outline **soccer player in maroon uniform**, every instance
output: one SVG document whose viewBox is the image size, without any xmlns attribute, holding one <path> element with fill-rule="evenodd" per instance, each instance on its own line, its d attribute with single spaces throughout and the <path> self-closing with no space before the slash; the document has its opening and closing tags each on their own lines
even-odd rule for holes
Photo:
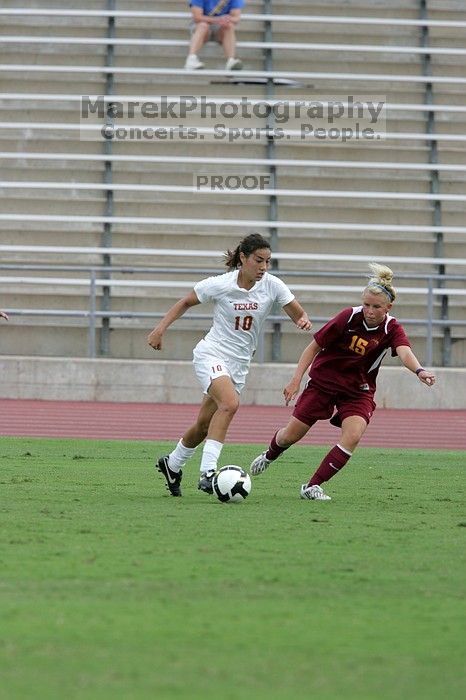
<svg viewBox="0 0 466 700">
<path fill-rule="evenodd" d="M 435 375 L 423 368 L 412 351 L 403 327 L 389 313 L 396 295 L 392 285 L 393 273 L 387 266 L 370 263 L 371 277 L 362 295 L 362 306 L 345 308 L 315 333 L 313 341 L 305 348 L 298 362 L 294 376 L 284 390 L 286 405 L 297 395 L 303 375 L 310 366 L 308 381 L 296 404 L 288 425 L 276 432 L 266 452 L 253 459 L 251 473 L 258 476 L 289 447 L 303 438 L 316 421 L 329 419 L 332 424 L 341 428 L 341 439 L 327 454 L 307 484 L 301 485 L 301 498 L 311 500 L 332 500 L 320 487 L 342 469 L 352 455 L 366 429 L 376 405 L 374 401 L 377 374 L 382 360 L 388 351 L 399 357 L 404 366 L 416 374 L 420 381 L 430 387 L 435 383 Z"/>
</svg>

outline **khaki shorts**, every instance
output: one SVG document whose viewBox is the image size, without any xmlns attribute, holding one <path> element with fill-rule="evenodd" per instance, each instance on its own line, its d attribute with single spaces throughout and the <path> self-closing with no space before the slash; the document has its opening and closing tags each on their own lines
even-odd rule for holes
<svg viewBox="0 0 466 700">
<path fill-rule="evenodd" d="M 208 36 L 207 41 L 216 41 L 220 44 L 220 41 L 218 37 L 218 33 L 220 29 L 220 26 L 216 24 L 212 24 L 209 28 L 209 32 Z M 192 19 L 189 24 L 189 29 L 192 36 L 196 28 L 196 23 Z"/>
</svg>

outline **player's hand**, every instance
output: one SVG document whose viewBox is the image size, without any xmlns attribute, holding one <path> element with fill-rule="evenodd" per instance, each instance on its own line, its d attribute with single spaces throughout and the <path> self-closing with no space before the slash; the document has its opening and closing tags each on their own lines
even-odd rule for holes
<svg viewBox="0 0 466 700">
<path fill-rule="evenodd" d="M 155 350 L 161 350 L 162 348 L 162 336 L 163 334 L 156 328 L 149 334 L 148 338 L 148 342 L 151 347 Z"/>
<path fill-rule="evenodd" d="M 4 320 L 8 320 L 9 318 L 7 314 L 3 311 L 0 310 L 0 317 L 6 319 Z"/>
<path fill-rule="evenodd" d="M 306 331 L 312 330 L 311 329 L 313 324 L 312 323 L 307 314 L 303 314 L 296 322 L 296 326 L 300 329 Z"/>
<path fill-rule="evenodd" d="M 285 403 L 287 407 L 290 402 L 295 398 L 299 391 L 300 386 L 300 382 L 295 381 L 297 380 L 293 380 L 284 388 L 283 392 L 285 399 Z"/>
<path fill-rule="evenodd" d="M 434 385 L 436 378 L 434 374 L 427 370 L 423 370 L 422 372 L 419 372 L 418 377 L 420 381 L 430 387 Z"/>
</svg>

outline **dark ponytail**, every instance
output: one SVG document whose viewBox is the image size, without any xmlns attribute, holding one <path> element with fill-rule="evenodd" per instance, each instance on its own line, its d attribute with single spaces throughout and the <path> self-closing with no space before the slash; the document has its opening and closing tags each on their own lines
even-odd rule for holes
<svg viewBox="0 0 466 700">
<path fill-rule="evenodd" d="M 226 266 L 229 270 L 233 270 L 239 267 L 241 264 L 240 254 L 241 252 L 247 257 L 257 250 L 266 248 L 270 250 L 271 248 L 270 243 L 258 233 L 252 233 L 244 238 L 234 250 L 232 251 L 228 249 L 224 255 L 224 261 Z"/>
</svg>

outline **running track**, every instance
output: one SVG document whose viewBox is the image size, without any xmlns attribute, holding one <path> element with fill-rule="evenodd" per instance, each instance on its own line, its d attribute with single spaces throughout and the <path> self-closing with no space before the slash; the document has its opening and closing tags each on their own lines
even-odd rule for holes
<svg viewBox="0 0 466 700">
<path fill-rule="evenodd" d="M 165 440 L 176 441 L 197 415 L 198 405 L 131 403 L 86 402 L 0 399 L 0 436 L 59 437 L 98 439 Z M 364 446 L 466 450 L 466 410 L 447 410 L 437 411 L 378 409 L 360 444 Z M 268 443 L 275 430 L 286 423 L 291 413 L 291 408 L 270 406 L 241 406 L 229 430 L 228 441 L 234 443 Z M 326 445 L 334 443 L 340 432 L 327 422 L 318 422 L 302 442 L 306 444 Z"/>
</svg>

